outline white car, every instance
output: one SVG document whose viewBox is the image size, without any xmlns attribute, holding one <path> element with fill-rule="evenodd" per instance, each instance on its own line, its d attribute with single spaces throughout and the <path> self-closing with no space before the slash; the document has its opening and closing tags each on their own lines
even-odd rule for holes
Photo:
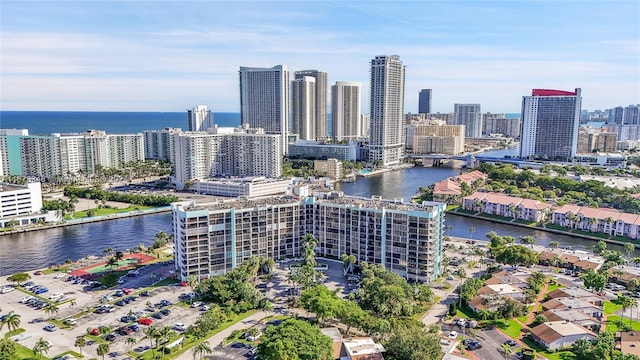
<svg viewBox="0 0 640 360">
<path fill-rule="evenodd" d="M 187 330 L 187 328 L 185 324 L 183 323 L 175 323 L 173 327 L 174 330 L 182 332 Z"/>
<path fill-rule="evenodd" d="M 59 273 L 57 274 L 53 277 L 57 279 L 60 278 L 67 276 L 67 274 L 63 273 Z"/>
<path fill-rule="evenodd" d="M 1 294 L 5 294 L 11 292 L 15 290 L 13 287 L 3 287 L 0 291 Z"/>
<path fill-rule="evenodd" d="M 31 296 L 26 296 L 22 298 L 19 302 L 20 303 L 25 303 L 34 297 Z"/>
<path fill-rule="evenodd" d="M 65 295 L 62 293 L 55 293 L 50 296 L 49 297 L 50 300 L 54 300 L 55 301 L 59 299 Z"/>
<path fill-rule="evenodd" d="M 211 307 L 208 305 L 204 305 L 199 309 L 202 311 L 206 311 L 210 310 Z"/>
<path fill-rule="evenodd" d="M 196 308 L 202 305 L 202 302 L 196 301 L 197 302 L 193 302 L 191 305 L 192 308 Z"/>
<path fill-rule="evenodd" d="M 459 334 L 455 331 L 451 331 L 448 336 L 448 338 L 452 339 L 456 339 L 458 335 Z"/>
</svg>

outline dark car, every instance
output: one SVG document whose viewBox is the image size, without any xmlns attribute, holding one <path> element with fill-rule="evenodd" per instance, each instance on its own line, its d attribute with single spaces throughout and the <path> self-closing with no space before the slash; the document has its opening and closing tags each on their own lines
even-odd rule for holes
<svg viewBox="0 0 640 360">
<path fill-rule="evenodd" d="M 517 343 L 513 340 L 506 340 L 503 344 L 510 346 L 515 346 L 516 344 Z"/>
<path fill-rule="evenodd" d="M 465 344 L 465 348 L 468 350 L 476 350 L 482 348 L 482 344 L 479 341 L 471 340 Z"/>
<path fill-rule="evenodd" d="M 142 296 L 147 297 L 151 295 L 149 291 L 144 291 L 139 294 Z"/>
<path fill-rule="evenodd" d="M 134 332 L 135 332 L 139 331 L 139 327 L 137 325 L 133 324 L 129 326 L 129 330 L 130 329 Z"/>
<path fill-rule="evenodd" d="M 152 314 L 151 316 L 156 319 L 162 319 L 163 317 L 163 315 L 159 312 Z"/>
<path fill-rule="evenodd" d="M 105 336 L 105 340 L 110 341 L 114 341 L 116 340 L 116 336 L 113 334 L 109 334 Z"/>
<path fill-rule="evenodd" d="M 126 303 L 122 300 L 118 300 L 120 301 L 115 302 L 115 305 L 122 306 L 124 306 Z"/>
<path fill-rule="evenodd" d="M 167 316 L 172 312 L 168 309 L 164 309 L 160 311 L 163 315 Z"/>
</svg>

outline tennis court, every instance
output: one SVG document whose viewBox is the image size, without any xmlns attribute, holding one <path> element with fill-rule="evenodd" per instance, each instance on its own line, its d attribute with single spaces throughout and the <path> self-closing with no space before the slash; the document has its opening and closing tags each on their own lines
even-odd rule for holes
<svg viewBox="0 0 640 360">
<path fill-rule="evenodd" d="M 125 255 L 124 258 L 118 261 L 118 265 L 113 267 L 108 267 L 106 261 L 95 264 L 90 265 L 70 272 L 71 275 L 77 276 L 81 276 L 100 273 L 107 271 L 116 270 L 125 270 L 130 269 L 135 267 L 149 262 L 155 259 L 154 257 L 144 254 L 138 253 L 134 253 Z"/>
</svg>

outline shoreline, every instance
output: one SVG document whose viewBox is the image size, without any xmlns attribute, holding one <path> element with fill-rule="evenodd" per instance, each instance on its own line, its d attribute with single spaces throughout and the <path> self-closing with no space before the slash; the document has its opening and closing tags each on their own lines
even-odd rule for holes
<svg viewBox="0 0 640 360">
<path fill-rule="evenodd" d="M 632 239 L 626 242 L 594 236 L 584 235 L 586 234 L 572 233 L 572 232 L 529 225 L 515 222 L 508 221 L 500 219 L 488 218 L 471 214 L 464 213 L 460 213 L 453 211 L 447 211 L 446 213 L 450 215 L 466 217 L 492 222 L 521 227 L 558 234 L 585 239 L 597 242 L 600 241 L 604 241 L 604 242 L 622 246 L 626 243 L 629 242 L 634 244 L 638 244 L 639 242 Z"/>
<path fill-rule="evenodd" d="M 10 231 L 0 232 L 0 237 L 2 236 L 23 233 L 48 229 L 71 226 L 99 222 L 119 219 L 160 213 L 171 211 L 171 206 L 162 207 L 144 210 L 138 210 L 127 212 L 83 218 L 80 219 L 66 220 L 62 223 L 28 227 L 15 229 Z"/>
</svg>

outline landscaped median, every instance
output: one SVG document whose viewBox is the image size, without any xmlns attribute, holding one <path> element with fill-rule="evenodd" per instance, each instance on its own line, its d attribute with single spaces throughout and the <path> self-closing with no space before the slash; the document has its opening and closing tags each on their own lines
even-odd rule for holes
<svg viewBox="0 0 640 360">
<path fill-rule="evenodd" d="M 127 353 L 137 359 L 150 360 L 156 360 L 160 359 L 165 360 L 173 359 L 201 343 L 208 340 L 211 337 L 223 331 L 234 324 L 245 319 L 258 311 L 259 310 L 250 310 L 243 313 L 232 315 L 232 318 L 223 323 L 220 327 L 205 334 L 204 336 L 197 338 L 191 335 L 181 334 L 177 334 L 161 345 L 154 351 L 152 349 L 148 350 L 141 354 L 131 351 Z M 179 339 L 181 337 L 185 337 L 179 348 L 178 346 L 174 347 L 169 354 L 163 354 L 163 349 L 165 344 L 169 344 Z M 154 353 L 156 356 L 161 355 L 161 357 L 154 357 Z"/>
</svg>

